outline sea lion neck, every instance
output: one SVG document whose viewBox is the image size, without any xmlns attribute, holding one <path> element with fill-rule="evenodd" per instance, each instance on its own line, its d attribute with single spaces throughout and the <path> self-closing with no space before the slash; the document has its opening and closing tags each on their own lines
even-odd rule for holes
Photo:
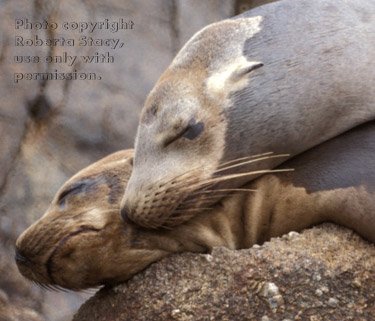
<svg viewBox="0 0 375 321">
<path fill-rule="evenodd" d="M 195 252 L 210 252 L 213 247 L 222 246 L 232 249 L 237 249 L 245 247 L 245 228 L 242 217 L 244 212 L 241 209 L 248 195 L 245 193 L 238 193 L 227 198 L 215 205 L 210 211 L 204 212 L 190 220 L 168 231 L 163 233 L 166 242 L 165 245 L 159 242 L 157 246 L 164 246 L 163 250 L 170 250 L 176 252 L 186 251 Z"/>
</svg>

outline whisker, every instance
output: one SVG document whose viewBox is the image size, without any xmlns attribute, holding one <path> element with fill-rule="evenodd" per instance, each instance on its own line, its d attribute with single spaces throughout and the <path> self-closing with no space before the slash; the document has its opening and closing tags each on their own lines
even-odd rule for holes
<svg viewBox="0 0 375 321">
<path fill-rule="evenodd" d="M 242 157 L 238 158 L 222 163 L 217 166 L 219 167 L 229 165 L 236 162 L 241 161 L 243 161 L 260 157 L 263 157 L 269 155 L 273 155 L 273 152 L 266 152 L 264 153 L 263 153 L 255 155 Z"/>
<path fill-rule="evenodd" d="M 219 182 L 236 178 L 254 175 L 261 174 L 269 173 L 282 172 L 289 171 L 293 171 L 293 169 L 266 169 L 264 170 L 260 170 L 247 172 L 243 173 L 229 174 L 224 176 L 216 177 L 212 178 L 212 177 L 199 181 L 198 179 L 194 185 L 190 182 L 181 182 L 183 183 L 177 186 L 180 188 L 184 188 L 188 185 L 192 191 L 193 191 L 199 188 L 204 188 L 214 184 L 215 183 Z M 179 193 L 174 193 L 174 195 L 179 195 Z"/>
<path fill-rule="evenodd" d="M 105 210 L 99 212 L 102 214 L 117 212 L 120 210 L 120 207 L 115 207 L 117 208 L 112 208 Z"/>
<path fill-rule="evenodd" d="M 179 198 L 178 203 L 181 204 L 195 203 L 197 200 L 201 201 L 205 199 L 212 199 L 224 197 L 228 195 L 228 193 L 220 193 L 221 191 L 225 191 L 225 189 L 221 189 L 223 190 L 218 190 L 200 191 L 200 190 L 193 192 L 186 192 L 178 193 Z M 163 203 L 159 205 L 146 206 L 142 207 L 145 209 L 165 208 L 172 202 L 176 202 L 176 200 L 174 199 L 166 199 L 164 205 Z M 196 197 L 203 196 L 204 198 L 197 199 L 191 200 L 186 200 L 186 197 L 182 199 L 180 198 L 184 196 L 189 196 Z M 234 190 L 244 191 L 248 192 L 253 190 L 237 189 L 233 189 Z M 156 199 L 155 203 L 158 201 L 162 200 L 162 198 L 158 199 Z M 227 189 L 230 191 L 231 189 Z M 209 196 L 205 196 L 205 194 L 207 195 Z"/>
<path fill-rule="evenodd" d="M 229 189 L 225 189 L 199 190 L 195 191 L 187 192 L 174 193 L 173 196 L 177 196 L 178 199 L 182 196 L 190 196 L 194 197 L 196 196 L 200 196 L 204 194 L 214 194 L 211 199 L 224 197 L 228 195 L 228 193 L 233 192 L 256 192 L 258 191 L 254 189 L 236 188 L 232 188 L 234 189 L 227 188 Z M 155 202 L 155 203 L 163 200 L 163 198 L 166 198 L 165 201 L 170 201 L 168 202 L 172 201 L 164 196 L 159 198 L 154 198 Z M 188 201 L 183 200 L 179 203 L 183 203 L 186 204 L 187 202 L 192 203 L 196 202 L 196 200 L 192 200 Z M 152 205 L 152 208 L 158 208 L 165 207 L 165 205 Z M 151 206 L 146 206 L 143 208 L 151 208 Z M 226 192 L 224 193 L 219 193 L 221 192 Z M 207 188 L 209 187 L 208 185 Z M 210 198 L 205 198 L 208 199 Z"/>
<path fill-rule="evenodd" d="M 249 156 L 242 157 L 235 159 L 222 163 L 218 167 L 218 169 L 214 171 L 214 175 L 215 174 L 234 168 L 246 165 L 251 163 L 273 158 L 287 157 L 291 155 L 285 154 L 273 155 L 273 152 L 266 152 L 260 154 Z M 167 181 L 159 183 L 160 187 L 168 185 L 174 181 L 173 186 L 174 190 L 176 189 L 183 188 L 195 181 L 203 186 L 205 183 L 201 181 L 200 183 L 198 178 L 190 174 L 201 169 L 206 166 L 202 165 L 194 168 L 179 175 L 174 177 Z M 248 173 L 244 176 L 248 175 L 252 175 L 266 173 L 270 173 L 271 169 L 267 171 L 255 171 L 251 173 L 253 174 Z M 228 180 L 235 177 L 228 176 L 226 179 Z M 232 164 L 237 162 L 241 162 L 233 165 Z M 185 179 L 184 178 L 185 176 L 189 176 Z M 280 170 L 271 170 L 273 171 L 278 171 Z"/>
<path fill-rule="evenodd" d="M 216 195 L 204 196 L 203 198 L 199 198 L 184 200 L 180 202 L 179 206 L 184 205 L 193 204 L 195 203 L 208 201 L 212 200 L 219 199 L 228 195 L 229 194 L 214 194 Z"/>
<path fill-rule="evenodd" d="M 189 185 L 192 189 L 192 191 L 178 193 L 174 193 L 174 196 L 178 198 L 182 196 L 187 196 L 191 195 L 193 197 L 207 192 L 207 194 L 212 194 L 219 191 L 220 189 L 213 189 L 211 193 L 207 188 L 217 183 L 228 180 L 243 177 L 259 174 L 269 173 L 293 171 L 293 169 L 275 169 L 271 170 L 264 170 L 254 171 L 243 173 L 232 174 L 214 178 L 209 178 L 200 182 L 198 182 L 194 185 Z M 245 191 L 254 192 L 257 190 L 250 190 L 252 189 L 247 190 L 245 189 L 240 188 L 236 189 L 221 189 L 221 190 L 225 192 L 236 191 L 236 190 L 241 191 Z M 228 194 L 220 195 L 218 193 L 217 197 L 226 196 Z"/>
<path fill-rule="evenodd" d="M 208 189 L 202 190 L 198 190 L 194 192 L 186 192 L 176 194 L 178 195 L 190 195 L 192 196 L 206 194 L 211 194 L 221 192 L 226 192 L 224 193 L 231 192 L 256 192 L 259 190 L 253 189 L 240 188 L 236 188 L 230 189 L 232 188 L 227 188 L 225 189 L 214 189 L 206 190 Z M 223 193 L 218 195 L 228 195 Z"/>
<path fill-rule="evenodd" d="M 77 290 L 81 293 L 82 293 L 90 295 L 94 295 L 101 287 L 102 289 L 102 286 L 96 286 L 94 287 L 94 286 L 87 289 L 81 289 Z"/>
<path fill-rule="evenodd" d="M 55 291 L 56 292 L 57 290 L 55 286 L 51 284 L 47 284 L 36 282 L 35 283 L 36 285 L 45 290 L 51 291 Z"/>
<path fill-rule="evenodd" d="M 275 169 L 269 170 L 261 170 L 248 172 L 242 173 L 231 174 L 219 177 L 209 179 L 198 184 L 204 186 L 208 184 L 212 184 L 232 179 L 249 176 L 253 175 L 271 173 L 282 172 L 286 172 L 293 171 L 293 169 Z"/>
<path fill-rule="evenodd" d="M 197 212 L 204 210 L 209 210 L 212 208 L 197 208 L 193 209 L 177 209 L 174 211 L 172 212 L 175 213 L 182 213 Z"/>
<path fill-rule="evenodd" d="M 145 206 L 144 209 L 148 209 L 152 216 L 138 223 L 147 228 L 167 228 L 167 226 L 176 222 L 182 222 L 192 217 L 197 213 L 213 210 L 212 204 L 231 193 L 236 192 L 257 192 L 257 189 L 245 188 L 219 188 L 215 189 L 219 183 L 231 180 L 263 174 L 285 172 L 293 171 L 293 169 L 265 169 L 238 173 L 226 174 L 222 172 L 237 168 L 256 162 L 260 162 L 269 159 L 287 157 L 291 155 L 283 154 L 275 155 L 271 152 L 256 155 L 243 157 L 225 162 L 219 165 L 214 174 L 222 174 L 216 177 L 201 178 L 193 175 L 206 166 L 198 166 L 167 181 L 159 183 L 159 192 L 147 196 L 151 196 L 147 201 L 149 206 Z M 165 219 L 161 227 L 159 216 Z M 166 217 L 165 212 L 171 211 L 170 216 Z M 108 208 L 108 212 L 113 211 Z"/>
<path fill-rule="evenodd" d="M 168 218 L 168 220 L 164 223 L 167 224 L 174 221 L 182 222 L 186 220 L 187 219 L 189 219 L 194 216 L 192 215 L 185 215 L 173 216 L 173 215 Z M 209 209 L 202 210 L 201 213 L 206 212 L 212 210 L 212 208 L 207 208 Z"/>
<path fill-rule="evenodd" d="M 198 192 L 195 194 L 197 197 L 192 199 L 182 200 L 179 205 L 179 206 L 197 203 L 204 203 L 211 200 L 220 199 L 229 195 L 228 193 L 218 193 L 214 190 L 210 190 L 210 194 L 207 195 L 209 196 L 204 195 L 201 197 L 199 197 L 203 195 Z M 227 190 L 230 192 L 234 191 L 245 192 L 257 192 L 257 190 L 235 190 L 237 189 L 231 190 Z M 220 191 L 225 191 L 224 189 Z"/>
<path fill-rule="evenodd" d="M 176 176 L 171 179 L 166 181 L 159 184 L 156 183 L 156 185 L 159 185 L 159 187 L 165 186 L 166 185 L 172 182 L 172 181 L 182 177 L 185 175 L 190 174 L 190 173 L 198 170 L 202 168 L 203 167 L 205 166 L 202 165 L 200 166 L 199 166 L 183 173 Z"/>
<path fill-rule="evenodd" d="M 231 189 L 232 188 L 227 188 L 229 189 L 221 189 L 205 190 L 200 193 L 207 193 L 224 192 L 237 192 L 235 191 L 242 192 L 255 192 L 259 191 L 255 189 L 235 188 Z"/>
<path fill-rule="evenodd" d="M 219 165 L 219 169 L 215 170 L 214 174 L 233 168 L 243 166 L 247 164 L 268 159 L 282 157 L 287 157 L 291 155 L 285 154 L 273 155 L 273 152 L 269 152 L 256 155 L 243 157 L 228 161 Z M 183 173 L 169 180 L 162 184 L 163 187 L 174 180 L 198 170 L 204 167 L 203 165 Z M 195 180 L 198 181 L 197 177 L 189 177 L 186 181 L 186 179 L 179 181 L 183 184 L 174 184 L 174 188 L 181 187 L 185 186 Z M 242 160 L 247 160 L 236 165 L 227 166 L 222 168 L 222 166 L 231 164 L 235 162 L 241 161 Z"/>
<path fill-rule="evenodd" d="M 225 167 L 215 171 L 214 174 L 230 169 L 246 165 L 252 163 L 268 159 L 278 158 L 282 157 L 286 157 L 291 156 L 288 154 L 282 154 L 278 155 L 273 155 L 259 158 L 246 161 L 242 162 L 241 163 Z"/>
<path fill-rule="evenodd" d="M 58 285 L 53 285 L 53 290 L 56 291 L 60 291 L 65 293 L 69 293 L 71 292 L 70 290 Z"/>
</svg>

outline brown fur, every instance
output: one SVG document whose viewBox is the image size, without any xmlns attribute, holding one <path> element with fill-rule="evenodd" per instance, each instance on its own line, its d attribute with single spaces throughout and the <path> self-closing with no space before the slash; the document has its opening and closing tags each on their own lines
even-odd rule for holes
<svg viewBox="0 0 375 321">
<path fill-rule="evenodd" d="M 332 221 L 354 229 L 367 239 L 375 242 L 375 182 L 375 123 L 370 123 L 334 139 L 286 163 L 283 168 L 295 168 L 293 172 L 267 174 L 243 187 L 257 192 L 237 191 L 216 205 L 209 211 L 203 212 L 186 222 L 171 229 L 147 230 L 130 223 L 124 223 L 119 214 L 121 196 L 126 187 L 132 168 L 133 150 L 121 151 L 111 155 L 79 172 L 64 184 L 58 192 L 43 217 L 27 229 L 18 239 L 16 259 L 20 272 L 26 277 L 47 287 L 60 287 L 77 290 L 104 284 L 113 284 L 124 281 L 154 262 L 174 253 L 185 251 L 200 252 L 210 251 L 214 246 L 223 246 L 233 249 L 247 248 L 293 230 L 297 231 L 324 221 Z M 79 186 L 79 190 L 72 190 L 71 186 Z M 76 184 L 83 181 L 85 186 Z"/>
</svg>

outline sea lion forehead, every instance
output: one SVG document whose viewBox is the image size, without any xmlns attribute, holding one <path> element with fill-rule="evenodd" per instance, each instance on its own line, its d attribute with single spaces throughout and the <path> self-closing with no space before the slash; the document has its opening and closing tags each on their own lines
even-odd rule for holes
<svg viewBox="0 0 375 321">
<path fill-rule="evenodd" d="M 171 111 L 174 113 L 183 113 L 185 110 L 179 110 L 179 106 L 181 107 L 187 104 L 190 106 L 194 105 L 199 98 L 199 87 L 202 90 L 204 84 L 202 80 L 198 85 L 199 80 L 193 72 L 187 71 L 185 72 L 179 71 L 179 78 L 172 75 L 167 76 L 163 75 L 147 99 L 141 114 L 140 121 L 141 124 L 150 124 L 158 118 L 164 112 L 168 113 Z"/>
<path fill-rule="evenodd" d="M 119 200 L 123 193 L 124 185 L 130 175 L 130 169 L 126 170 L 129 165 L 122 160 L 118 160 L 110 163 L 111 167 L 101 166 L 96 167 L 92 165 L 78 173 L 64 184 L 57 193 L 51 206 L 58 206 L 59 211 L 70 210 L 70 208 L 66 206 L 69 199 L 73 196 L 78 196 L 80 200 L 88 203 L 93 202 L 106 202 L 111 205 L 118 203 Z M 104 195 L 106 196 L 98 199 L 98 195 Z M 113 167 L 115 163 L 117 163 L 117 167 Z M 45 215 L 50 212 L 48 210 Z"/>
</svg>

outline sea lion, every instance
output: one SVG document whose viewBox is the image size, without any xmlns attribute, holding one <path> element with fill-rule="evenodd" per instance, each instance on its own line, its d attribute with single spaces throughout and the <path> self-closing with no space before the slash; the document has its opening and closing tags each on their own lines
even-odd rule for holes
<svg viewBox="0 0 375 321">
<path fill-rule="evenodd" d="M 284 168 L 295 168 L 294 172 L 270 173 L 259 178 L 243 187 L 257 192 L 235 192 L 216 204 L 211 211 L 200 214 L 186 222 L 171 229 L 148 230 L 131 223 L 124 223 L 118 214 L 121 198 L 132 170 L 132 150 L 120 151 L 82 170 L 65 183 L 56 195 L 43 217 L 26 230 L 19 238 L 16 245 L 16 259 L 19 270 L 26 277 L 46 287 L 60 287 L 77 290 L 104 284 L 113 284 L 124 281 L 154 262 L 174 253 L 185 251 L 200 252 L 210 251 L 214 246 L 224 246 L 230 249 L 248 248 L 293 230 L 298 231 L 321 222 L 330 221 L 352 228 L 368 240 L 375 242 L 375 122 L 371 122 L 333 139 L 285 163 Z"/>
<path fill-rule="evenodd" d="M 141 114 L 135 145 L 134 168 L 121 205 L 123 218 L 148 228 L 178 225 L 226 195 L 228 190 L 236 188 L 264 173 L 258 170 L 274 168 L 287 158 L 270 158 L 261 162 L 252 161 L 248 156 L 271 152 L 278 154 L 288 154 L 290 158 L 361 124 L 375 119 L 375 8 L 373 0 L 284 0 L 265 5 L 233 18 L 209 25 L 194 35 L 179 52 L 150 93 Z M 206 188 L 213 192 L 208 198 Z"/>
</svg>

